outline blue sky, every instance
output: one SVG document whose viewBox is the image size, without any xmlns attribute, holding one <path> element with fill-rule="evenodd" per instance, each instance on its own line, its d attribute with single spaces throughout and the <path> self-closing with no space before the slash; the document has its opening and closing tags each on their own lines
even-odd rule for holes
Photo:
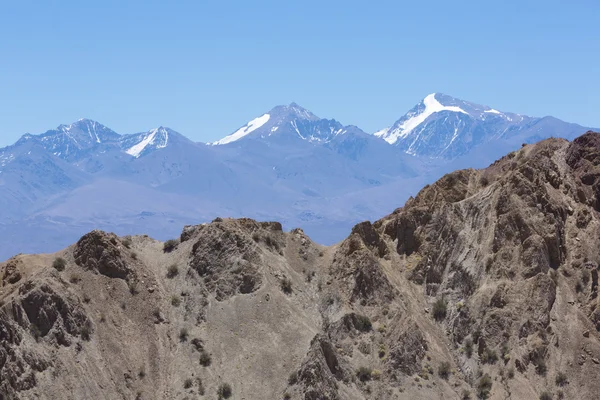
<svg viewBox="0 0 600 400">
<path fill-rule="evenodd" d="M 94 119 L 121 133 L 141 132 L 163 124 L 197 140 L 208 141 L 223 137 L 275 105 L 296 102 L 322 117 L 335 118 L 346 124 L 354 124 L 370 132 L 391 124 L 428 93 L 441 92 L 503 110 L 537 116 L 552 115 L 568 121 L 600 128 L 600 36 L 597 29 L 600 6 L 599 1 L 429 1 L 425 2 L 375 1 L 129 1 L 22 0 L 0 2 L 0 92 L 0 145 L 10 144 L 25 132 L 36 133 L 85 117 Z"/>
</svg>

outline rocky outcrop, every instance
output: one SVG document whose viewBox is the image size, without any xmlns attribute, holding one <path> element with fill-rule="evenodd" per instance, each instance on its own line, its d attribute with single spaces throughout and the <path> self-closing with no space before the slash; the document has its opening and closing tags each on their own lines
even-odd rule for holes
<svg viewBox="0 0 600 400">
<path fill-rule="evenodd" d="M 192 249 L 190 267 L 194 269 L 202 279 L 208 290 L 215 294 L 217 300 L 225 300 L 238 293 L 243 294 L 248 294 L 258 290 L 262 282 L 262 277 L 259 267 L 261 256 L 259 248 L 252 238 L 252 230 L 256 234 L 260 231 L 260 227 L 257 223 L 252 224 L 247 220 L 243 220 L 238 223 L 231 221 L 217 222 L 199 229 L 194 237 L 195 243 Z"/>
<path fill-rule="evenodd" d="M 83 236 L 77 243 L 73 254 L 76 264 L 86 269 L 95 271 L 103 275 L 113 278 L 127 279 L 133 271 L 127 263 L 132 261 L 131 259 L 127 260 L 128 256 L 123 251 L 124 247 L 117 236 L 113 234 L 95 230 Z"/>
</svg>

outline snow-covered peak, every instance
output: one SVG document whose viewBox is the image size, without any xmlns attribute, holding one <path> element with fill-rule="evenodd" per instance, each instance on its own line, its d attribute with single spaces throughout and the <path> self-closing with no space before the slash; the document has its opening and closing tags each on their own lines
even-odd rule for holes
<svg viewBox="0 0 600 400">
<path fill-rule="evenodd" d="M 270 118 L 270 114 L 267 113 L 259 117 L 252 120 L 232 134 L 229 135 L 211 144 L 214 145 L 221 145 L 233 142 L 238 140 L 251 133 L 257 129 L 261 127 L 268 122 Z"/>
<path fill-rule="evenodd" d="M 133 157 L 138 158 L 145 152 L 151 149 L 161 149 L 167 147 L 169 140 L 169 134 L 173 133 L 170 129 L 163 127 L 159 127 L 151 130 L 145 133 L 135 135 L 131 135 L 124 138 L 122 146 L 125 148 L 125 152 Z"/>
<path fill-rule="evenodd" d="M 441 103 L 436 99 L 437 94 L 435 93 L 429 95 L 416 107 L 408 113 L 391 128 L 382 130 L 375 134 L 385 139 L 388 143 L 392 144 L 402 138 L 407 136 L 416 128 L 428 119 L 432 115 L 443 111 L 447 111 L 469 115 L 469 113 L 458 106 L 450 105 L 448 106 Z"/>
</svg>

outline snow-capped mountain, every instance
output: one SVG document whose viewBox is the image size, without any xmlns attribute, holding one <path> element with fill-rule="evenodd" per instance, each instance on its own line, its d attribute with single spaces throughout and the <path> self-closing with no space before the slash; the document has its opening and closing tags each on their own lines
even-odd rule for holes
<svg viewBox="0 0 600 400">
<path fill-rule="evenodd" d="M 148 233 L 162 240 L 178 235 L 182 225 L 203 222 L 218 216 L 248 217 L 265 220 L 281 220 L 286 229 L 300 226 L 316 240 L 326 244 L 336 242 L 356 221 L 376 219 L 400 205 L 419 188 L 455 168 L 483 167 L 525 142 L 532 142 L 550 136 L 571 138 L 588 130 L 578 125 L 566 123 L 551 117 L 533 118 L 500 111 L 440 94 L 434 94 L 427 97 L 389 128 L 372 135 L 355 126 L 345 125 L 333 119 L 322 119 L 294 103 L 276 107 L 254 119 L 235 132 L 212 144 L 196 143 L 164 126 L 142 133 L 121 135 L 96 122 L 84 119 L 37 135 L 26 134 L 13 145 L 0 149 L 0 243 L 0 260 L 21 251 L 36 252 L 53 251 L 74 241 L 84 232 L 97 228 L 111 230 L 119 234 Z"/>
<path fill-rule="evenodd" d="M 233 133 L 211 144 L 214 145 L 224 145 L 239 141 L 243 139 L 265 139 L 269 138 L 276 141 L 284 140 L 295 139 L 318 143 L 327 143 L 337 136 L 345 134 L 349 130 L 359 130 L 358 128 L 350 126 L 346 127 L 339 122 L 333 119 L 322 119 L 295 103 L 288 105 L 283 105 L 275 107 L 268 112 L 252 120 L 242 127 Z"/>
<path fill-rule="evenodd" d="M 497 139 L 532 142 L 554 135 L 570 138 L 580 134 L 585 128 L 575 124 L 569 124 L 551 117 L 536 118 L 508 112 L 502 112 L 492 108 L 458 99 L 439 93 L 435 93 L 427 96 L 419 103 L 390 127 L 376 132 L 375 136 L 380 137 L 408 154 L 436 158 L 453 159 L 465 154 L 477 146 Z"/>
<path fill-rule="evenodd" d="M 47 150 L 58 157 L 68 161 L 75 161 L 87 157 L 89 153 L 101 147 L 114 146 L 121 136 L 98 122 L 87 119 L 81 119 L 76 122 L 68 125 L 61 125 L 57 128 L 36 136 L 28 134 L 23 136 L 20 141 L 37 140 Z"/>
</svg>

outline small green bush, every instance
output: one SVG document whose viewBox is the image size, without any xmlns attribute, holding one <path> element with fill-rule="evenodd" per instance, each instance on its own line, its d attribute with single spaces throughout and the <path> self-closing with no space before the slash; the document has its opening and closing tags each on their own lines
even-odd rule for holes
<svg viewBox="0 0 600 400">
<path fill-rule="evenodd" d="M 183 327 L 185 328 L 181 328 L 179 335 L 179 338 L 181 342 L 183 342 L 187 341 L 189 334 L 187 328 Z"/>
<path fill-rule="evenodd" d="M 443 298 L 440 298 L 434 303 L 433 308 L 433 314 L 434 318 L 438 321 L 445 319 L 447 312 L 447 304 Z"/>
<path fill-rule="evenodd" d="M 451 371 L 451 366 L 449 362 L 445 361 L 439 365 L 438 370 L 438 374 L 442 379 L 446 380 L 449 378 Z"/>
<path fill-rule="evenodd" d="M 171 305 L 175 307 L 176 307 L 180 306 L 181 302 L 181 298 L 177 295 L 173 295 L 171 298 Z"/>
<path fill-rule="evenodd" d="M 477 384 L 478 397 L 482 399 L 487 399 L 490 393 L 492 386 L 493 382 L 489 374 L 486 373 L 480 378 Z"/>
<path fill-rule="evenodd" d="M 212 360 L 210 354 L 204 350 L 203 349 L 200 353 L 200 364 L 205 367 L 207 367 L 211 365 Z"/>
<path fill-rule="evenodd" d="M 229 399 L 232 395 L 232 390 L 231 386 L 227 383 L 224 383 L 219 386 L 217 393 L 219 399 Z"/>
<path fill-rule="evenodd" d="M 513 367 L 510 367 L 507 372 L 507 376 L 509 379 L 513 379 L 515 375 L 515 371 Z"/>
<path fill-rule="evenodd" d="M 130 249 L 132 244 L 132 240 L 128 237 L 126 237 L 121 241 L 123 245 L 125 248 Z"/>
<path fill-rule="evenodd" d="M 193 386 L 193 382 L 191 378 L 187 378 L 184 382 L 184 389 L 188 389 L 192 387 Z"/>
<path fill-rule="evenodd" d="M 556 385 L 561 387 L 567 385 L 568 383 L 568 378 L 566 374 L 562 372 L 558 372 L 558 373 L 555 378 L 555 381 Z"/>
<path fill-rule="evenodd" d="M 463 389 L 461 396 L 461 400 L 470 400 L 471 398 L 471 392 L 469 390 L 465 389 Z"/>
<path fill-rule="evenodd" d="M 498 357 L 496 352 L 490 348 L 486 348 L 481 356 L 481 362 L 485 364 L 494 364 L 498 361 Z"/>
<path fill-rule="evenodd" d="M 178 245 L 178 241 L 175 239 L 171 239 L 164 242 L 163 247 L 163 251 L 166 253 L 173 251 L 177 246 Z"/>
<path fill-rule="evenodd" d="M 283 278 L 281 281 L 281 287 L 282 291 L 286 294 L 291 294 L 292 292 L 292 283 L 290 279 L 288 278 Z"/>
<path fill-rule="evenodd" d="M 54 259 L 52 266 L 54 268 L 58 271 L 62 271 L 65 269 L 66 265 L 66 261 L 64 258 L 58 257 Z"/>
<path fill-rule="evenodd" d="M 177 265 L 178 264 L 171 264 L 167 269 L 167 278 L 171 279 L 178 275 L 179 273 L 179 269 Z"/>
<path fill-rule="evenodd" d="M 131 258 L 135 260 L 139 259 L 138 258 L 138 257 L 137 253 L 132 251 L 130 254 Z"/>
<path fill-rule="evenodd" d="M 82 279 L 80 275 L 76 273 L 74 273 L 70 275 L 69 280 L 71 283 L 75 284 L 81 281 L 81 279 Z"/>
<path fill-rule="evenodd" d="M 467 338 L 465 341 L 464 349 L 466 354 L 468 358 L 472 358 L 471 357 L 473 353 L 473 341 L 471 338 Z"/>
<path fill-rule="evenodd" d="M 372 324 L 370 320 L 367 316 L 358 314 L 356 316 L 355 324 L 355 328 L 360 331 L 363 332 L 367 332 L 371 330 L 372 328 Z"/>
<path fill-rule="evenodd" d="M 551 400 L 553 399 L 553 395 L 549 392 L 547 391 L 545 391 L 541 393 L 539 399 L 542 400 Z"/>
</svg>

